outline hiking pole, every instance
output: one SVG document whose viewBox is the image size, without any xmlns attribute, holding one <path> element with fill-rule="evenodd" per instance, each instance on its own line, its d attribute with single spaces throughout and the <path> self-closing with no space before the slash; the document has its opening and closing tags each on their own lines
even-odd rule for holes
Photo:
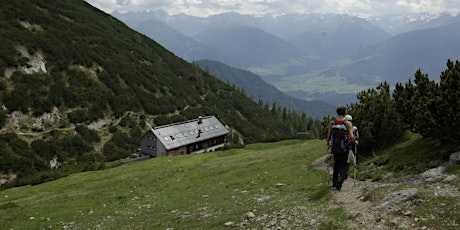
<svg viewBox="0 0 460 230">
<path fill-rule="evenodd" d="M 356 178 L 357 168 L 357 164 L 356 160 L 357 152 L 357 145 L 353 146 L 355 147 L 355 150 L 353 154 L 354 168 L 354 187 L 355 185 Z"/>
<path fill-rule="evenodd" d="M 329 167 L 328 160 L 328 156 L 324 159 L 324 163 L 325 162 L 327 167 L 326 168 L 326 175 L 330 174 L 329 173 Z M 329 147 L 327 150 L 327 155 L 329 152 Z"/>
<path fill-rule="evenodd" d="M 324 160 L 325 162 L 327 167 L 326 168 L 326 178 L 328 178 L 329 174 L 329 169 L 330 165 L 329 167 L 330 161 L 330 157 L 329 155 L 327 155 L 327 156 Z M 330 145 L 327 149 L 327 154 L 328 154 L 329 154 Z"/>
</svg>

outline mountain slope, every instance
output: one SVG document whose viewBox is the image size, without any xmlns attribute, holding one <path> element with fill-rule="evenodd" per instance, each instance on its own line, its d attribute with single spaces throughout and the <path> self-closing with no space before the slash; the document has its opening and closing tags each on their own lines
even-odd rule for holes
<svg viewBox="0 0 460 230">
<path fill-rule="evenodd" d="M 269 33 L 258 28 L 225 23 L 214 25 L 212 27 L 194 36 L 194 38 L 217 49 L 226 56 L 232 58 L 227 64 L 232 66 L 245 68 L 253 66 L 260 66 L 281 63 L 287 63 L 293 59 L 299 59 L 302 54 L 298 48 L 276 36 Z"/>
<path fill-rule="evenodd" d="M 207 75 L 194 66 L 178 58 L 155 42 L 126 27 L 118 21 L 83 2 L 73 3 L 66 1 L 58 1 L 51 3 L 40 1 L 33 3 L 36 7 L 28 10 L 23 6 L 32 2 L 23 0 L 7 4 L 2 8 L 2 16 L 9 19 L 2 32 L 9 39 L 4 39 L 1 46 L 3 60 L 8 60 L 0 65 L 3 75 L 2 81 L 13 84 L 22 83 L 37 75 L 48 82 L 36 82 L 44 90 L 37 100 L 47 97 L 57 97 L 45 110 L 50 113 L 53 107 L 62 105 L 68 108 L 82 109 L 100 115 L 93 120 L 101 119 L 106 115 L 122 116 L 126 111 L 135 111 L 153 115 L 165 115 L 176 112 L 182 119 L 187 117 L 187 112 L 202 106 L 207 97 L 219 98 L 219 94 L 234 93 L 221 82 L 217 81 L 211 76 Z M 10 106 L 16 108 L 11 101 L 17 89 L 8 85 L 3 98 L 11 112 Z M 22 98 L 32 106 L 17 108 L 23 112 L 37 112 L 34 106 L 37 102 L 32 98 Z M 35 71 L 25 71 L 38 59 L 44 68 Z M 56 96 L 53 86 L 58 83 L 64 83 L 61 94 Z M 95 108 L 90 100 L 94 100 L 104 106 Z M 209 107 L 205 106 L 200 112 L 210 113 Z M 19 21 L 13 16 L 18 13 L 22 13 Z M 68 98 L 66 94 L 75 95 L 75 98 Z M 78 90 L 87 91 L 82 96 Z M 241 97 L 241 102 L 250 100 Z M 251 102 L 248 106 L 254 106 Z"/>
<path fill-rule="evenodd" d="M 199 60 L 205 58 L 210 58 L 214 60 L 218 60 L 225 61 L 230 60 L 217 50 L 217 49 L 197 41 L 191 38 L 186 36 L 178 31 L 173 29 L 164 23 L 158 20 L 154 19 L 150 19 L 142 22 L 132 28 L 141 33 L 153 39 L 178 56 L 190 62 L 194 60 Z"/>
<path fill-rule="evenodd" d="M 281 139 L 296 134 L 282 120 L 260 106 L 242 93 L 173 54 L 146 36 L 142 35 L 110 16 L 82 1 L 59 0 L 55 1 L 35 0 L 4 1 L 0 10 L 1 25 L 0 30 L 0 99 L 2 107 L 0 111 L 0 176 L 7 174 L 13 178 L 22 179 L 16 185 L 40 183 L 72 172 L 104 168 L 104 162 L 127 157 L 139 147 L 139 137 L 151 127 L 195 118 L 199 116 L 214 115 L 233 131 L 236 142 L 247 143 Z"/>
<path fill-rule="evenodd" d="M 320 57 L 324 60 L 336 60 L 345 58 L 369 46 L 380 43 L 392 37 L 382 29 L 370 23 L 363 19 L 346 15 L 320 15 L 311 19 L 305 26 L 302 33 L 291 38 L 292 43 L 306 50 L 308 54 Z"/>
<path fill-rule="evenodd" d="M 215 61 L 205 60 L 201 60 L 199 61 L 193 62 L 201 67 L 204 70 L 214 75 L 223 81 L 228 82 L 232 84 L 236 84 L 237 86 L 245 89 L 247 95 L 257 101 L 261 99 L 266 103 L 270 104 L 274 103 L 278 106 L 285 107 L 296 111 L 303 112 L 308 116 L 317 118 L 321 118 L 328 115 L 332 115 L 335 107 L 324 102 L 318 101 L 309 101 L 303 100 L 289 96 L 261 79 L 260 77 L 248 71 L 234 68 Z"/>
</svg>

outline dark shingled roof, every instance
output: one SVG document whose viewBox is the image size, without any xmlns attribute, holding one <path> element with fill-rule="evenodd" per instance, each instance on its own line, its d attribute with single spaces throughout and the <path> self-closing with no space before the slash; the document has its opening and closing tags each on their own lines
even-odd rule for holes
<svg viewBox="0 0 460 230">
<path fill-rule="evenodd" d="M 228 134 L 229 132 L 226 128 L 216 117 L 212 116 L 209 116 L 200 118 L 183 122 L 175 123 L 167 125 L 156 127 L 151 129 L 151 132 L 155 134 L 159 141 L 165 146 L 166 150 L 170 150 L 212 138 Z"/>
</svg>

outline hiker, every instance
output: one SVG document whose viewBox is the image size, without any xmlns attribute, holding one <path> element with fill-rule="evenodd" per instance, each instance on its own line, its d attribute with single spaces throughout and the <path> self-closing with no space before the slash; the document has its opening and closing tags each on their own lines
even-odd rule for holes
<svg viewBox="0 0 460 230">
<path fill-rule="evenodd" d="M 332 182 L 333 180 L 333 187 L 336 187 L 339 191 L 341 188 L 343 183 L 347 176 L 347 166 L 349 147 L 349 142 L 351 141 L 357 145 L 359 144 L 354 135 L 352 131 L 353 126 L 351 121 L 345 121 L 346 110 L 346 106 L 338 106 L 336 109 L 337 114 L 337 118 L 329 122 L 327 138 L 327 146 L 331 148 L 331 152 L 333 155 L 334 160 L 333 173 Z"/>
<path fill-rule="evenodd" d="M 355 143 L 350 141 L 349 144 L 350 149 L 348 154 L 347 167 L 346 171 L 348 176 L 348 174 L 351 162 L 352 163 L 354 163 L 356 167 L 357 156 L 356 153 L 356 145 Z M 357 127 L 353 125 L 352 129 L 353 135 L 354 135 L 356 140 L 359 140 L 359 133 Z M 353 120 L 352 116 L 349 114 L 347 114 L 344 118 L 345 122 L 346 121 L 352 122 Z"/>
<path fill-rule="evenodd" d="M 359 134 L 358 129 L 357 127 L 353 125 L 352 129 L 353 135 L 354 135 L 356 140 L 359 140 Z M 356 150 L 355 146 L 356 147 L 355 143 L 351 142 L 350 143 L 350 148 L 354 154 L 356 154 Z M 349 121 L 352 123 L 353 121 L 353 119 L 351 115 L 347 114 L 344 119 L 344 120 Z"/>
</svg>

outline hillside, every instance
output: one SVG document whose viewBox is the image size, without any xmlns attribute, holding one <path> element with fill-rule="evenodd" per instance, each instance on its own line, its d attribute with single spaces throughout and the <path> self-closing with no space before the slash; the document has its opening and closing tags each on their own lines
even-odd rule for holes
<svg viewBox="0 0 460 230">
<path fill-rule="evenodd" d="M 214 115 L 230 128 L 241 144 L 282 139 L 296 135 L 296 129 L 281 120 L 281 114 L 264 109 L 241 92 L 206 73 L 196 66 L 181 59 L 149 38 L 129 28 L 123 23 L 82 1 L 44 1 L 20 0 L 3 2 L 0 12 L 1 23 L 0 54 L 0 97 L 2 108 L 0 112 L 0 150 L 5 154 L 0 155 L 0 173 L 3 178 L 28 178 L 16 185 L 31 184 L 53 179 L 71 172 L 104 168 L 104 162 L 126 157 L 139 148 L 139 137 L 150 127 L 197 118 L 199 116 Z"/>
<path fill-rule="evenodd" d="M 194 38 L 217 49 L 226 56 L 230 58 L 228 65 L 240 68 L 258 67 L 266 65 L 278 64 L 282 63 L 283 64 L 289 63 L 291 59 L 296 60 L 301 58 L 303 54 L 299 48 L 282 39 L 259 28 L 232 24 L 223 22 L 222 24 L 215 23 L 207 29 L 194 36 Z"/>
<path fill-rule="evenodd" d="M 341 191 L 330 187 L 330 175 L 326 174 L 325 157 L 329 156 L 324 145 L 324 141 L 316 140 L 305 141 L 293 140 L 280 142 L 248 145 L 245 149 L 236 149 L 197 155 L 158 158 L 129 164 L 102 171 L 75 174 L 65 178 L 35 186 L 26 186 L 0 191 L 0 229 L 29 229 L 56 228 L 89 229 L 218 229 L 228 228 L 259 229 L 398 229 L 458 229 L 459 180 L 460 170 L 459 165 L 437 167 L 446 151 L 432 146 L 433 142 L 414 135 L 406 135 L 400 142 L 384 151 L 377 152 L 378 157 L 369 158 L 365 154 L 361 155 L 356 186 L 351 178 L 346 181 Z"/>
<path fill-rule="evenodd" d="M 214 60 L 221 60 L 225 62 L 229 61 L 230 59 L 226 57 L 220 51 L 213 47 L 186 36 L 178 31 L 170 27 L 161 21 L 153 19 L 143 21 L 137 25 L 131 27 L 141 33 L 142 33 L 151 38 L 175 54 L 186 60 L 200 60 L 206 58 L 211 58 Z"/>
<path fill-rule="evenodd" d="M 328 63 L 348 57 L 365 48 L 386 41 L 392 36 L 378 26 L 370 23 L 364 19 L 347 15 L 332 15 L 322 15 L 306 17 L 305 19 L 295 21 L 296 25 L 303 21 L 303 26 L 298 26 L 298 35 L 294 36 L 289 40 L 298 47 L 304 48 L 306 54 L 318 57 L 324 62 Z"/>
<path fill-rule="evenodd" d="M 261 100 L 265 103 L 271 104 L 275 103 L 280 106 L 292 109 L 296 111 L 303 112 L 308 116 L 320 119 L 328 115 L 332 115 L 336 107 L 321 101 L 308 101 L 289 96 L 271 85 L 262 80 L 259 76 L 248 71 L 234 68 L 219 62 L 207 60 L 200 60 L 195 62 L 199 67 L 220 79 L 224 82 L 228 82 L 231 84 L 235 84 L 239 87 L 244 89 L 247 95 L 257 101 Z"/>
</svg>

